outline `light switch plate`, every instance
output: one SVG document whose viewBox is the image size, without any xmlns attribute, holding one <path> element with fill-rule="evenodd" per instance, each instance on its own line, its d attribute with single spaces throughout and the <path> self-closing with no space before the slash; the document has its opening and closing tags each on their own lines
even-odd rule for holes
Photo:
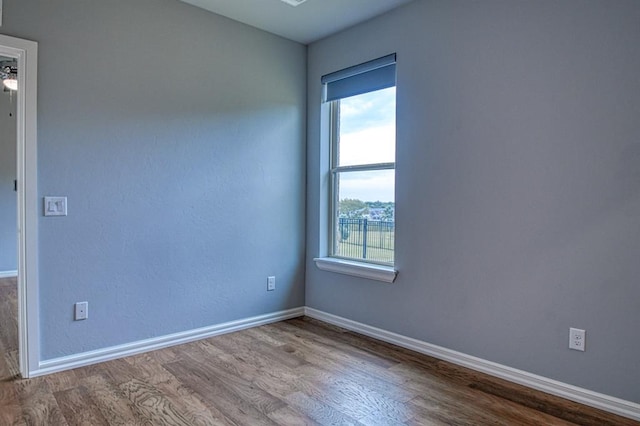
<svg viewBox="0 0 640 426">
<path fill-rule="evenodd" d="M 62 197 L 44 196 L 44 216 L 67 216 L 67 197 Z"/>
</svg>

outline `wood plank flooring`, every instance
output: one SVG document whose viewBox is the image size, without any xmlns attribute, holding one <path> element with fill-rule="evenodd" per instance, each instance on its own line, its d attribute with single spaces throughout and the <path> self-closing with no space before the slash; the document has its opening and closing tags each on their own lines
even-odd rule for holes
<svg viewBox="0 0 640 426">
<path fill-rule="evenodd" d="M 326 425 L 640 425 L 635 422 L 497 379 L 307 318 L 294 319 L 161 350 L 29 380 L 18 379 L 10 365 L 17 349 L 15 313 L 15 283 L 0 282 L 0 348 L 5 352 L 0 364 L 0 425 Z"/>
<path fill-rule="evenodd" d="M 18 361 L 18 331 L 17 278 L 0 278 L 0 380 L 4 380 L 15 376 L 19 374 Z"/>
</svg>

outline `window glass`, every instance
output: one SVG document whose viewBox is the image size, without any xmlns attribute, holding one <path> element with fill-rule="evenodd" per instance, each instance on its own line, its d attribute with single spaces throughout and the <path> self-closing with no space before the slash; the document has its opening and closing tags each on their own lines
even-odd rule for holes
<svg viewBox="0 0 640 426">
<path fill-rule="evenodd" d="M 396 91 L 393 87 L 343 99 L 339 101 L 339 127 L 338 166 L 395 162 L 395 103 Z"/>
<path fill-rule="evenodd" d="M 394 261 L 395 217 L 395 172 L 396 92 L 395 87 L 383 89 L 333 101 L 333 133 L 332 196 L 333 203 L 332 214 L 333 224 L 332 231 L 332 256 L 362 261 L 392 265 Z"/>
</svg>

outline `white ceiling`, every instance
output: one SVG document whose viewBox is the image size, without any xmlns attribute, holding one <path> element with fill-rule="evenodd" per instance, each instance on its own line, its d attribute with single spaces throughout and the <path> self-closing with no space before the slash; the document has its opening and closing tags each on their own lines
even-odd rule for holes
<svg viewBox="0 0 640 426">
<path fill-rule="evenodd" d="M 303 3 L 294 7 L 279 0 L 180 0 L 182 1 L 232 19 L 267 31 L 304 44 L 310 43 L 381 14 L 413 0 L 307 0 Z"/>
</svg>

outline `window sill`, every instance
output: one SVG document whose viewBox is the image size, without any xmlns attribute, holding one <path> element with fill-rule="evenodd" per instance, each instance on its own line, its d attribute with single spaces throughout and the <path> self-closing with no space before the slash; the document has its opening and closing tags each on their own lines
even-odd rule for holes
<svg viewBox="0 0 640 426">
<path fill-rule="evenodd" d="M 375 280 L 393 284 L 398 272 L 392 267 L 372 264 L 335 258 L 326 257 L 324 258 L 315 258 L 314 260 L 318 268 L 322 270 L 353 276 Z"/>
</svg>

